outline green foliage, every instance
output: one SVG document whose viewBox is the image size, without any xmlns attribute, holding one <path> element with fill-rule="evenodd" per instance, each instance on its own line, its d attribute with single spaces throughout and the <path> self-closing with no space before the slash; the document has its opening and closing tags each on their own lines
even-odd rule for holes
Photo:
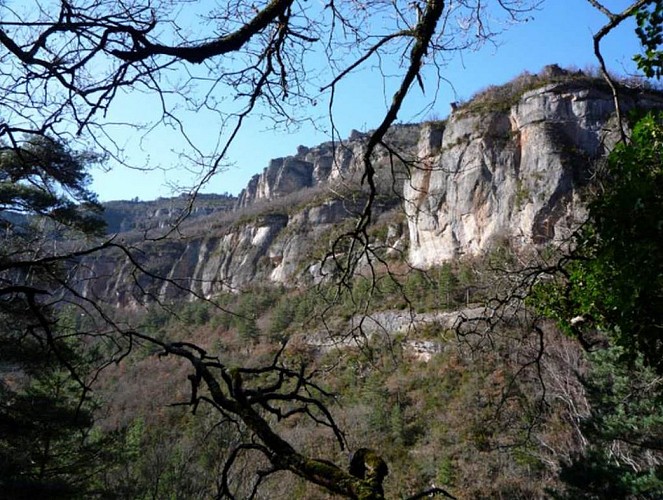
<svg viewBox="0 0 663 500">
<path fill-rule="evenodd" d="M 564 466 L 561 478 L 568 484 L 568 491 L 559 498 L 660 498 L 663 493 L 663 458 L 660 453 L 660 444 L 663 440 L 663 388 L 659 379 L 663 369 L 663 158 L 663 124 L 660 116 L 648 115 L 635 124 L 630 144 L 619 144 L 610 155 L 604 191 L 589 206 L 589 219 L 577 235 L 576 248 L 568 260 L 562 261 L 562 271 L 549 282 L 538 285 L 529 300 L 544 314 L 557 320 L 566 332 L 579 338 L 587 348 L 591 345 L 587 339 L 598 334 L 605 335 L 612 348 L 595 353 L 590 358 L 591 371 L 584 381 L 591 413 L 581 426 L 589 442 L 586 450 Z"/>
<path fill-rule="evenodd" d="M 239 303 L 235 311 L 236 315 L 233 317 L 232 324 L 237 330 L 241 338 L 247 341 L 256 341 L 259 334 L 259 330 L 256 322 L 259 310 L 257 302 L 254 294 L 250 293 L 241 296 Z"/>
<path fill-rule="evenodd" d="M 94 369 L 96 346 L 92 343 L 84 344 L 76 338 L 84 321 L 80 314 L 58 303 L 58 291 L 66 277 L 58 257 L 51 252 L 58 247 L 53 241 L 64 237 L 98 235 L 104 228 L 100 217 L 101 207 L 87 187 L 89 180 L 87 166 L 101 159 L 94 154 L 74 152 L 60 141 L 38 136 L 12 149 L 3 145 L 0 151 L 0 226 L 3 230 L 0 239 L 0 395 L 0 491 L 9 498 L 83 498 L 92 486 L 91 475 L 107 461 L 106 440 L 92 432 L 94 405 L 85 379 Z"/>
<path fill-rule="evenodd" d="M 97 201 L 96 196 L 87 189 L 90 179 L 87 169 L 89 165 L 100 161 L 100 157 L 90 152 L 77 153 L 71 150 L 62 142 L 44 137 L 38 137 L 30 140 L 18 149 L 0 148 L 0 208 L 21 214 L 43 216 L 73 229 L 88 233 L 100 233 L 103 229 L 104 225 L 100 217 L 101 207 Z"/>
<path fill-rule="evenodd" d="M 455 269 L 450 263 L 446 263 L 441 266 L 427 271 L 413 270 L 408 274 L 403 287 L 403 291 L 408 300 L 412 303 L 418 312 L 449 308 L 463 302 L 465 293 L 464 286 L 469 284 L 466 267 L 464 264 L 459 264 Z"/>
<path fill-rule="evenodd" d="M 307 323 L 310 319 L 316 307 L 316 296 L 312 293 L 304 293 L 304 294 L 294 297 L 293 298 L 294 322 L 301 324 Z"/>
<path fill-rule="evenodd" d="M 579 265 L 576 271 L 578 288 L 582 291 L 582 279 L 586 279 L 588 295 L 594 300 L 582 303 L 583 310 L 597 317 L 599 323 L 612 330 L 616 342 L 624 347 L 628 356 L 635 357 L 636 352 L 641 352 L 647 363 L 663 372 L 663 218 L 663 132 L 662 118 L 650 115 L 641 120 L 634 128 L 631 144 L 619 146 L 610 157 L 610 184 L 606 191 L 590 208 L 595 227 L 587 229 L 582 246 L 588 248 L 589 266 Z"/>
<path fill-rule="evenodd" d="M 645 7 L 639 10 L 636 14 L 636 23 L 637 21 L 636 33 L 644 50 L 643 54 L 636 55 L 633 59 L 637 63 L 638 67 L 647 77 L 660 79 L 663 72 L 663 51 L 660 50 L 660 46 L 663 42 L 663 1 L 659 0 L 650 0 Z"/>
<path fill-rule="evenodd" d="M 272 310 L 272 317 L 268 332 L 276 339 L 282 339 L 286 338 L 285 332 L 291 324 L 295 318 L 295 305 L 290 297 L 286 296 L 278 302 Z"/>
<path fill-rule="evenodd" d="M 164 310 L 162 307 L 152 306 L 147 311 L 144 317 L 141 325 L 145 332 L 148 333 L 153 334 L 164 330 L 172 318 L 168 311 Z"/>
<path fill-rule="evenodd" d="M 108 498 L 129 498 L 139 500 L 158 499 L 194 499 L 213 498 L 218 495 L 217 486 L 218 476 L 229 445 L 228 438 L 228 428 L 210 419 L 209 407 L 202 407 L 196 417 L 177 412 L 178 418 L 149 423 L 143 418 L 137 417 L 126 427 L 114 432 L 119 447 L 120 457 L 95 476 L 101 491 L 113 492 Z"/>
<path fill-rule="evenodd" d="M 260 334 L 260 329 L 258 326 L 258 319 L 271 309 L 278 300 L 280 296 L 280 290 L 269 287 L 254 287 L 253 289 L 247 290 L 238 296 L 236 304 L 233 309 L 233 314 L 230 318 L 230 325 L 235 328 L 242 339 L 253 342 L 257 341 Z"/>
<path fill-rule="evenodd" d="M 538 294 L 540 309 L 559 320 L 566 331 L 582 336 L 584 330 L 596 328 L 607 333 L 615 344 L 623 346 L 625 359 L 634 360 L 641 354 L 647 364 L 663 372 L 663 221 L 661 217 L 663 210 L 663 127 L 658 117 L 648 116 L 635 125 L 631 144 L 618 146 L 610 156 L 605 191 L 589 206 L 589 221 L 578 235 L 577 249 L 565 269 L 565 277 L 556 284 L 545 285 L 545 290 Z M 583 316 L 586 320 L 583 326 L 574 327 L 570 319 Z"/>
<path fill-rule="evenodd" d="M 585 499 L 590 500 L 613 500 L 637 498 L 648 499 L 660 498 L 663 493 L 659 479 L 655 478 L 650 470 L 644 473 L 638 473 L 629 467 L 616 463 L 604 449 L 591 448 L 582 456 L 563 468 L 559 476 L 567 485 L 567 491 L 553 493 L 554 498 L 568 500 Z"/>
<path fill-rule="evenodd" d="M 206 324 L 211 319 L 211 305 L 207 302 L 201 301 L 190 302 L 184 305 L 179 312 L 181 320 L 186 324 L 197 326 Z"/>
<path fill-rule="evenodd" d="M 41 367 L 29 371 L 31 376 L 16 388 L 4 383 L 0 384 L 0 490 L 9 498 L 85 498 L 87 493 L 93 486 L 92 476 L 110 460 L 108 449 L 109 439 L 101 435 L 92 433 L 94 405 L 89 396 L 73 378 L 70 373 L 59 368 L 56 360 L 46 352 L 41 352 Z M 68 363 L 75 363 L 75 354 L 71 344 L 67 350 Z M 79 373 L 83 372 L 82 359 L 75 364 Z"/>
<path fill-rule="evenodd" d="M 613 348 L 595 353 L 591 357 L 592 367 L 586 381 L 587 394 L 591 407 L 591 413 L 582 424 L 582 429 L 590 443 L 584 453 L 576 456 L 571 462 L 563 464 L 561 478 L 567 485 L 566 491 L 555 496 L 559 498 L 595 498 L 606 499 L 635 498 L 663 498 L 663 465 L 656 451 L 663 436 L 663 385 L 659 376 L 639 358 L 632 367 L 627 367 L 621 362 L 622 348 Z"/>
<path fill-rule="evenodd" d="M 654 370 L 645 366 L 640 356 L 631 367 L 624 366 L 620 361 L 623 349 L 617 347 L 593 353 L 591 357 L 592 369 L 586 381 L 589 397 L 593 403 L 591 420 L 586 427 L 589 433 L 599 433 L 603 439 L 620 440 L 629 443 L 655 443 L 663 434 L 663 383 Z"/>
<path fill-rule="evenodd" d="M 433 289 L 433 285 L 426 273 L 415 268 L 408 273 L 404 286 L 405 296 L 414 304 L 416 304 L 417 310 L 424 311 L 429 304 L 427 299 L 430 294 L 428 292 Z"/>
</svg>

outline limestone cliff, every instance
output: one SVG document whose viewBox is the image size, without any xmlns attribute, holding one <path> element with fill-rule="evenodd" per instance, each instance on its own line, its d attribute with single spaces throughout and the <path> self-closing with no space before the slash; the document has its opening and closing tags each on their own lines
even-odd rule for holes
<svg viewBox="0 0 663 500">
<path fill-rule="evenodd" d="M 314 147 L 299 146 L 296 155 L 284 158 L 273 159 L 261 174 L 253 176 L 244 190 L 240 193 L 237 207 L 246 207 L 258 202 L 280 198 L 307 188 L 320 187 L 344 183 L 352 183 L 357 172 L 368 134 L 353 130 L 347 140 L 326 142 Z M 391 147 L 406 155 L 414 154 L 419 133 L 420 126 L 416 124 L 395 125 L 389 132 L 386 139 Z M 387 157 L 383 148 L 378 151 L 376 159 L 378 164 Z"/>
<path fill-rule="evenodd" d="M 237 292 L 252 286 L 271 283 L 290 286 L 317 281 L 321 277 L 319 262 L 327 247 L 327 243 L 343 224 L 353 220 L 360 205 L 359 201 L 327 199 L 300 208 L 290 215 L 284 211 L 248 215 L 219 226 L 214 216 L 199 219 L 192 225 L 183 225 L 180 236 L 141 243 L 133 250 L 133 261 L 119 252 L 103 254 L 80 262 L 77 275 L 83 295 L 109 300 L 119 307 L 132 307 L 146 301 L 169 301 L 191 296 L 184 292 L 189 289 L 199 296 L 208 298 L 222 291 Z M 137 265 L 148 273 L 136 272 Z"/>
<path fill-rule="evenodd" d="M 385 147 L 376 152 L 379 195 L 374 211 L 376 246 L 382 246 L 387 258 L 407 258 L 413 266 L 429 267 L 464 254 L 479 254 L 507 241 L 517 248 L 562 240 L 583 214 L 583 193 L 598 162 L 618 139 L 611 93 L 601 84 L 566 79 L 510 93 L 507 100 L 469 103 L 453 112 L 447 121 L 395 127 L 390 134 L 390 145 L 400 153 L 395 163 Z M 128 306 L 143 301 L 145 292 L 154 299 L 169 300 L 184 296 L 182 289 L 192 289 L 202 297 L 268 283 L 296 286 L 321 280 L 320 261 L 334 236 L 351 226 L 366 197 L 355 180 L 366 135 L 354 131 L 349 140 L 299 148 L 295 156 L 273 160 L 261 175 L 254 177 L 240 196 L 233 213 L 216 209 L 185 222 L 170 239 L 139 243 L 136 261 L 165 282 L 134 273 L 134 265 L 122 255 L 108 255 L 81 263 L 79 274 L 84 294 L 111 297 L 117 305 Z M 623 109 L 663 107 L 663 99 L 657 94 L 623 90 Z"/>
<path fill-rule="evenodd" d="M 475 112 L 461 110 L 452 114 L 446 124 L 428 125 L 423 128 L 418 150 L 421 166 L 413 174 L 404 191 L 410 241 L 409 261 L 414 266 L 429 267 L 463 254 L 478 254 L 507 241 L 517 247 L 562 240 L 582 217 L 583 210 L 582 193 L 597 162 L 611 149 L 618 137 L 612 96 L 606 89 L 566 82 L 547 85 L 525 93 L 510 108 L 499 111 L 483 110 Z M 639 107 L 663 107 L 662 98 L 632 91 L 623 97 L 623 110 Z"/>
</svg>

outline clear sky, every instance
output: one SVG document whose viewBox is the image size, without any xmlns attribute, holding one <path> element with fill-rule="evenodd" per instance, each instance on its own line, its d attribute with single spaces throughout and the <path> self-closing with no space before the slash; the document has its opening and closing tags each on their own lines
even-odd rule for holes
<svg viewBox="0 0 663 500">
<path fill-rule="evenodd" d="M 435 80 L 424 72 L 425 96 L 418 87 L 413 88 L 398 118 L 403 123 L 447 117 L 450 101 L 464 100 L 488 85 L 504 83 L 524 71 L 535 73 L 547 64 L 556 63 L 563 67 L 583 68 L 596 65 L 592 49 L 592 34 L 606 22 L 606 18 L 591 7 L 586 0 L 545 0 L 528 22 L 510 26 L 497 40 L 498 46 L 488 45 L 476 52 L 457 54 L 441 72 L 452 85 L 442 84 L 435 93 Z M 113 166 L 109 171 L 95 170 L 92 188 L 102 201 L 137 198 L 146 200 L 179 194 L 174 185 L 186 188 L 196 181 L 195 169 L 190 161 L 178 154 L 179 150 L 186 149 L 178 132 L 171 130 L 156 130 L 143 139 L 142 134 L 122 132 L 118 126 L 118 142 L 125 144 L 133 165 L 148 168 L 144 171 Z M 299 144 L 311 146 L 330 139 L 329 120 L 324 118 L 325 105 L 311 109 L 311 114 L 321 117 L 315 126 L 307 124 L 288 130 L 275 130 L 269 121 L 259 118 L 250 120 L 239 135 L 227 157 L 228 166 L 205 186 L 203 192 L 237 194 L 254 174 L 260 173 L 272 158 L 294 154 Z M 346 138 L 352 129 L 365 131 L 376 127 L 383 118 L 386 105 L 391 101 L 391 90 L 383 91 L 380 75 L 374 70 L 368 69 L 352 76 L 339 90 L 334 108 L 335 124 L 341 138 Z M 635 71 L 630 57 L 639 49 L 632 25 L 623 26 L 604 41 L 604 52 L 608 65 L 616 73 L 631 73 Z M 189 129 L 189 136 L 203 149 L 212 148 L 219 138 L 217 118 L 211 114 L 182 112 L 181 117 Z M 155 95 L 132 94 L 124 97 L 112 118 L 117 121 L 137 121 L 159 105 Z M 621 0 L 605 0 L 607 7 L 619 10 L 631 2 Z"/>
</svg>

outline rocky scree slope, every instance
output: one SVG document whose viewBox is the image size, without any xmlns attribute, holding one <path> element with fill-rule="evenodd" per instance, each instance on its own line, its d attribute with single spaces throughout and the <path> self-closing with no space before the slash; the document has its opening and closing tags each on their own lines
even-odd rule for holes
<svg viewBox="0 0 663 500">
<path fill-rule="evenodd" d="M 511 98 L 513 102 L 489 102 L 477 107 L 470 102 L 443 122 L 397 126 L 390 132 L 389 147 L 399 152 L 397 160 L 384 148 L 376 153 L 380 194 L 374 212 L 376 243 L 395 258 L 405 258 L 414 266 L 428 268 L 462 255 L 477 255 L 507 241 L 518 248 L 561 241 L 583 217 L 582 194 L 598 161 L 609 151 L 618 138 L 611 95 L 605 86 L 564 80 L 543 85 Z M 184 223 L 176 238 L 141 243 L 137 259 L 155 275 L 169 278 L 165 282 L 134 273 L 134 266 L 121 255 L 101 255 L 80 265 L 78 274 L 84 294 L 108 299 L 117 306 L 129 307 L 147 299 L 173 300 L 184 296 L 183 290 L 190 289 L 207 298 L 222 291 L 237 291 L 256 283 L 298 286 L 322 279 L 320 261 L 333 237 L 351 226 L 366 198 L 357 181 L 366 135 L 354 131 L 349 140 L 325 143 L 312 148 L 300 147 L 295 156 L 273 160 L 261 175 L 255 176 L 237 199 L 234 212 L 212 211 Z M 663 98 L 657 94 L 634 91 L 623 94 L 623 108 L 663 108 Z"/>
</svg>

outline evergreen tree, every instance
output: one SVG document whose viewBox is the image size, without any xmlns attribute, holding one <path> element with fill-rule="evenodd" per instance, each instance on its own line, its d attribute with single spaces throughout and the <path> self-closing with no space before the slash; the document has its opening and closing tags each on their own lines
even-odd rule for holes
<svg viewBox="0 0 663 500">
<path fill-rule="evenodd" d="M 104 448 L 102 441 L 91 438 L 93 407 L 85 378 L 90 367 L 77 336 L 76 312 L 67 314 L 59 303 L 59 288 L 66 279 L 62 265 L 71 255 L 71 244 L 63 237 L 75 234 L 79 237 L 99 234 L 104 228 L 99 216 L 101 209 L 93 194 L 87 190 L 87 166 L 98 158 L 88 153 L 80 154 L 70 151 L 63 143 L 47 138 L 39 137 L 26 141 L 25 145 L 0 152 L 0 341 L 0 490 L 5 498 L 70 498 L 83 495 Z"/>
<path fill-rule="evenodd" d="M 563 465 L 561 478 L 569 485 L 564 498 L 660 498 L 663 493 L 663 418 L 661 412 L 663 392 L 660 376 L 663 371 L 663 198 L 663 116 L 648 115 L 635 124 L 630 144 L 621 144 L 610 154 L 604 190 L 589 207 L 589 219 L 577 235 L 576 248 L 568 260 L 561 261 L 561 275 L 557 282 L 539 286 L 535 301 L 543 312 L 557 319 L 564 330 L 576 337 L 590 352 L 590 371 L 582 380 L 590 407 L 590 414 L 581 425 L 588 443 L 582 455 Z"/>
</svg>

